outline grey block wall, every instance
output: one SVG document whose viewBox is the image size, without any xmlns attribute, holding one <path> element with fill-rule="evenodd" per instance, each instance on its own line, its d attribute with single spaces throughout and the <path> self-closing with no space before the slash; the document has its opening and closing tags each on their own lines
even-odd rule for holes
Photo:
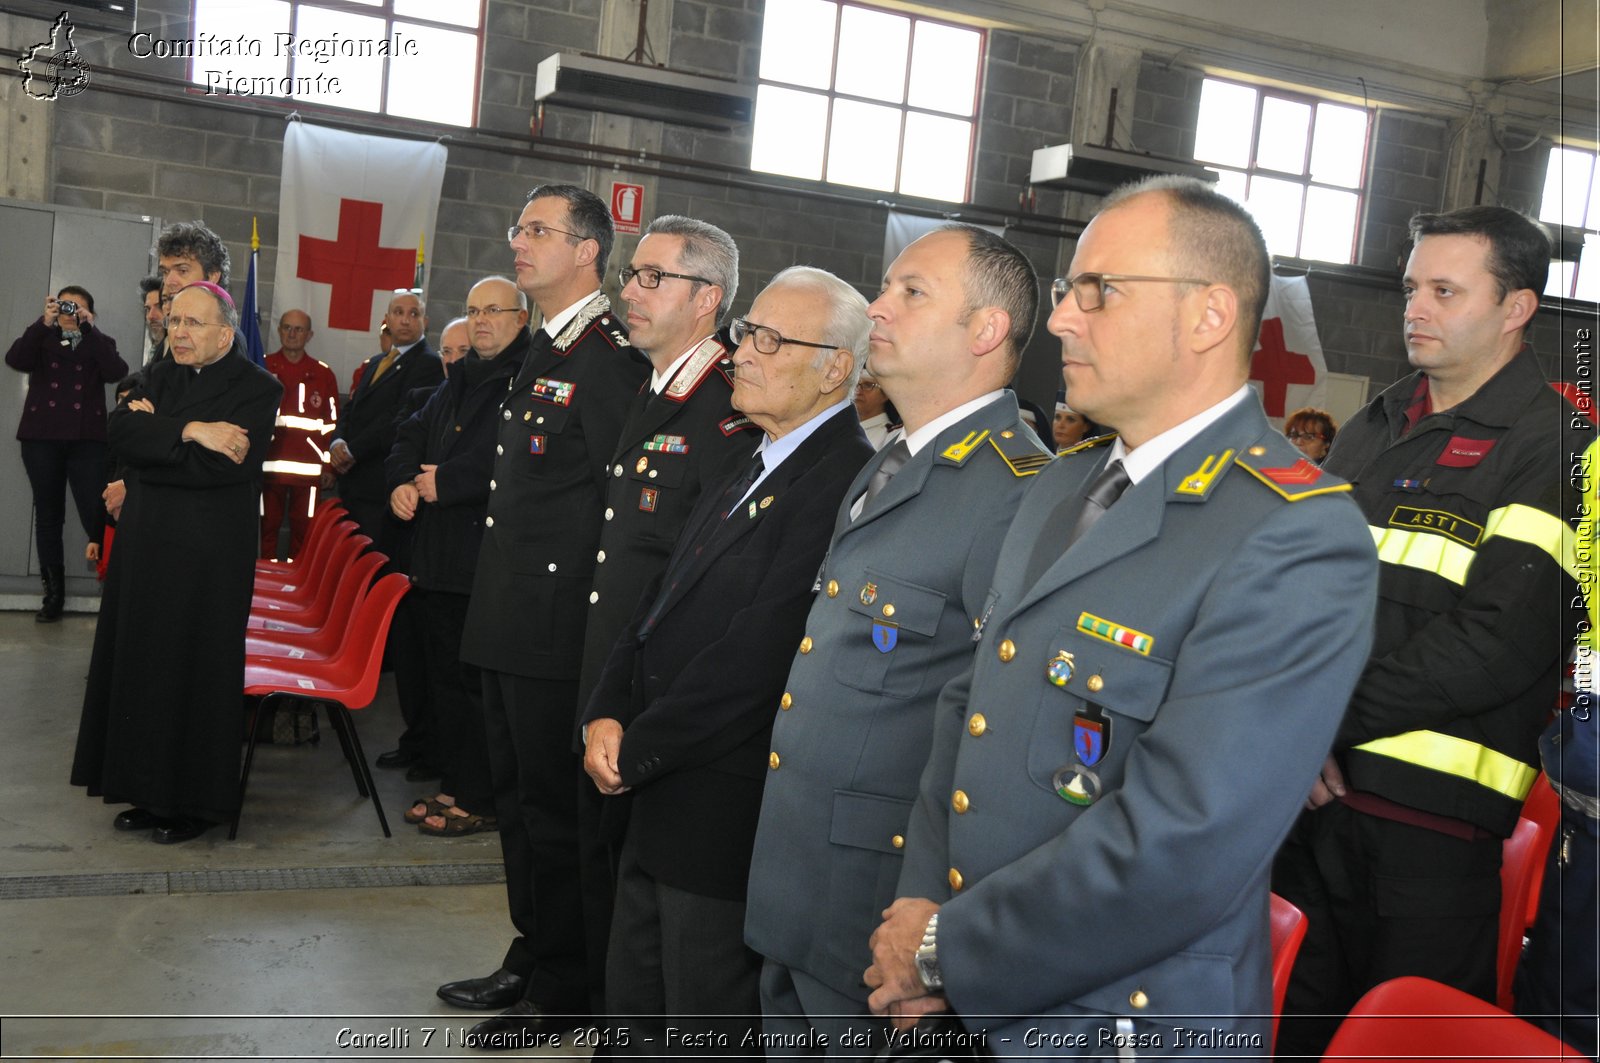
<svg viewBox="0 0 1600 1063">
<path fill-rule="evenodd" d="M 174 100 L 170 89 L 151 87 L 161 100 L 94 88 L 62 104 L 56 119 L 51 197 L 58 203 L 156 215 L 171 221 L 199 217 L 228 239 L 240 275 L 246 261 L 251 216 L 260 218 L 264 306 L 269 306 L 278 232 L 277 204 L 283 127 L 292 106 L 255 100 L 224 106 L 195 94 Z M 554 51 L 599 51 L 603 0 L 489 0 L 479 125 L 514 152 L 452 145 L 434 246 L 428 311 L 436 326 L 455 314 L 474 279 L 511 266 L 503 234 L 532 185 L 568 180 L 605 190 L 614 171 L 526 155 L 551 152 L 547 144 L 527 140 L 536 64 Z M 661 154 L 737 167 L 739 174 L 705 172 L 660 178 L 646 216 L 681 211 L 725 227 L 739 241 L 743 257 L 739 311 L 775 272 L 797 262 L 829 268 L 872 296 L 881 275 L 886 195 L 748 173 L 749 131 L 723 134 L 667 125 L 661 132 Z M 1079 49 L 1074 42 L 999 30 L 989 33 L 971 195 L 986 219 L 1017 216 L 1033 149 L 1069 140 Z M 1370 159 L 1370 193 L 1357 262 L 1386 271 L 1396 269 L 1410 213 L 1439 206 L 1448 133 L 1444 117 L 1384 111 L 1377 124 Z M 1374 287 L 1316 270 L 1311 287 L 1330 369 L 1370 376 L 1376 390 L 1407 372 L 1400 337 L 1401 302 L 1397 287 Z M 669 51 L 673 68 L 754 78 L 758 70 L 763 0 L 674 0 Z M 1135 99 L 1119 104 L 1117 143 L 1162 154 L 1189 155 L 1203 73 L 1168 59 L 1147 59 L 1140 68 Z M 1536 205 L 1545 153 L 1536 149 L 1506 153 L 1499 196 L 1511 206 Z M 1045 332 L 1046 298 L 1022 379 L 1026 396 L 1047 404 L 1054 384 L 1057 346 Z M 119 41 L 80 44 L 90 65 L 183 77 L 183 61 L 133 60 Z M 1534 337 L 1554 373 L 1580 319 L 1543 312 Z M 144 0 L 139 25 L 163 36 L 182 36 L 188 11 L 186 0 Z M 591 115 L 552 107 L 546 111 L 543 138 L 584 142 L 592 136 Z M 1047 283 L 1069 241 L 1012 230 Z M 1061 193 L 1040 190 L 1032 208 L 1058 218 L 1065 209 Z M 803 193 L 820 188 L 858 198 L 856 202 L 819 199 Z M 1530 136 L 1511 130 L 1505 142 L 1518 147 Z"/>
</svg>

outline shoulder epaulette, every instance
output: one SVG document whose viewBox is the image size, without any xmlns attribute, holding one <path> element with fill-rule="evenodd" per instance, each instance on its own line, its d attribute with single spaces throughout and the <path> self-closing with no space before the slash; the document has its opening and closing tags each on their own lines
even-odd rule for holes
<svg viewBox="0 0 1600 1063">
<path fill-rule="evenodd" d="M 1033 433 L 1010 428 L 989 436 L 988 441 L 1014 475 L 1020 477 L 1035 475 L 1054 458 L 1054 454 L 1040 442 Z"/>
<path fill-rule="evenodd" d="M 1116 432 L 1103 435 L 1083 440 L 1076 444 L 1060 450 L 1058 456 L 1073 454 L 1092 449 L 1112 443 L 1117 437 Z"/>
<path fill-rule="evenodd" d="M 563 356 L 594 326 L 603 330 L 615 347 L 630 347 L 626 330 L 612 314 L 608 297 L 602 292 L 579 310 L 577 314 L 552 341 L 552 349 Z"/>
<path fill-rule="evenodd" d="M 721 362 L 725 361 L 727 352 L 714 334 L 702 340 L 663 391 L 663 396 L 671 402 L 685 402 Z"/>
<path fill-rule="evenodd" d="M 1323 472 L 1318 466 L 1303 458 L 1288 466 L 1263 466 L 1249 459 L 1264 457 L 1264 447 L 1251 447 L 1248 455 L 1240 457 L 1236 463 L 1281 497 L 1292 502 L 1319 495 L 1352 491 L 1352 485 Z"/>
</svg>

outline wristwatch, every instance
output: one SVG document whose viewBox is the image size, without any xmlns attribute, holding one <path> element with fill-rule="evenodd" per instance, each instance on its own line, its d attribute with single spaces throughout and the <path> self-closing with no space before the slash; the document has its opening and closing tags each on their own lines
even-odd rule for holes
<svg viewBox="0 0 1600 1063">
<path fill-rule="evenodd" d="M 934 912 L 925 929 L 921 945 L 915 953 L 915 961 L 918 974 L 924 988 L 931 992 L 943 990 L 943 981 L 937 955 L 936 937 L 937 931 L 938 913 Z"/>
</svg>

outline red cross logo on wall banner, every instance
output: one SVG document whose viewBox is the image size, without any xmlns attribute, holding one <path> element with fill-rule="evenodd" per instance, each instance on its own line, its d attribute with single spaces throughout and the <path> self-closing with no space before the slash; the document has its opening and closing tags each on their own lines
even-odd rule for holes
<svg viewBox="0 0 1600 1063">
<path fill-rule="evenodd" d="M 299 278 L 331 285 L 328 327 L 366 332 L 371 327 L 372 297 L 374 291 L 388 291 L 412 285 L 417 249 L 380 247 L 383 203 L 340 198 L 337 237 L 334 241 L 305 235 L 299 236 Z"/>
<path fill-rule="evenodd" d="M 1284 327 L 1281 316 L 1262 320 L 1259 346 L 1252 358 L 1250 379 L 1261 381 L 1263 406 L 1267 416 L 1282 418 L 1286 413 L 1287 387 L 1291 384 L 1313 385 L 1317 379 L 1313 361 L 1308 355 L 1288 350 L 1285 340 Z"/>
</svg>

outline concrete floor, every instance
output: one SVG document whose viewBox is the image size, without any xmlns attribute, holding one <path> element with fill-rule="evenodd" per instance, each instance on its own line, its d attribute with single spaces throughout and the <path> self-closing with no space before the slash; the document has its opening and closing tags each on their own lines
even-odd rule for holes
<svg viewBox="0 0 1600 1063">
<path fill-rule="evenodd" d="M 80 613 L 53 625 L 35 624 L 30 611 L 0 613 L 0 934 L 0 1056 L 7 1058 L 444 1058 L 465 1055 L 461 1035 L 485 1014 L 447 1008 L 433 994 L 438 982 L 492 972 L 508 941 L 498 839 L 492 833 L 450 840 L 422 836 L 400 819 L 409 800 L 432 785 L 407 782 L 400 771 L 373 771 L 395 836 L 383 838 L 370 802 L 360 797 L 325 718 L 316 746 L 259 748 L 237 842 L 228 842 L 224 827 L 182 845 L 157 846 L 145 835 L 114 832 L 110 821 L 118 810 L 67 784 L 95 618 Z M 395 744 L 400 718 L 388 676 L 373 707 L 354 715 L 369 760 Z M 577 1058 L 589 1055 L 570 1035 L 542 1056 Z"/>
</svg>

